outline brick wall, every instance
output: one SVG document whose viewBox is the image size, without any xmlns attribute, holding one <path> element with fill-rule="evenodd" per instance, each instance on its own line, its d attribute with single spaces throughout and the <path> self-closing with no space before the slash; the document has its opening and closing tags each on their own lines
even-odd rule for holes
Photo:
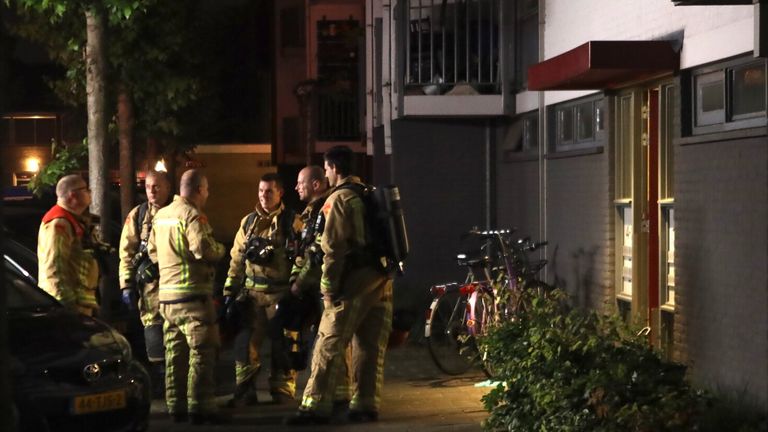
<svg viewBox="0 0 768 432">
<path fill-rule="evenodd" d="M 613 273 L 613 257 L 610 239 L 613 235 L 613 210 L 609 198 L 609 173 L 608 152 L 598 154 L 549 160 L 547 171 L 547 235 L 549 243 L 550 272 L 554 272 L 554 278 L 572 297 L 575 304 L 585 307 L 601 309 L 607 301 L 612 301 Z"/>
<path fill-rule="evenodd" d="M 676 346 L 678 356 L 690 363 L 695 379 L 738 393 L 742 392 L 759 397 L 764 404 L 768 402 L 768 277 L 765 267 L 768 262 L 768 186 L 766 138 L 759 138 L 681 146 L 675 148 L 676 198 L 676 251 L 677 293 Z"/>
<path fill-rule="evenodd" d="M 540 192 L 539 181 L 539 164 L 538 160 L 528 161 L 499 162 L 497 166 L 497 224 L 499 228 L 516 228 L 521 235 L 529 235 L 537 240 L 540 232 L 539 213 Z"/>
<path fill-rule="evenodd" d="M 449 121 L 441 120 L 400 120 L 392 122 L 392 156 L 393 182 L 400 187 L 402 204 L 405 212 L 410 246 L 410 251 L 405 275 L 395 281 L 395 305 L 410 305 L 427 306 L 427 289 L 434 284 L 463 278 L 466 272 L 455 263 L 455 254 L 462 249 L 460 235 L 474 226 L 483 226 L 485 220 L 484 201 L 484 172 L 485 122 L 481 121 L 453 119 Z"/>
</svg>

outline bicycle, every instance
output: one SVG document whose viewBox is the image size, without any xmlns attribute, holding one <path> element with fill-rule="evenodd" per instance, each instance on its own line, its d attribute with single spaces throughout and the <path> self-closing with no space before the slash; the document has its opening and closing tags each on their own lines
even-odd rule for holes
<svg viewBox="0 0 768 432">
<path fill-rule="evenodd" d="M 489 328 L 506 320 L 515 319 L 530 307 L 527 302 L 532 296 L 523 295 L 524 291 L 541 296 L 552 290 L 550 286 L 534 277 L 546 265 L 546 260 L 530 262 L 528 258 L 528 252 L 536 250 L 547 242 L 534 243 L 528 237 L 512 241 L 512 230 L 481 231 L 473 230 L 466 234 L 483 239 L 480 251 L 485 253 L 478 258 L 468 258 L 467 254 L 457 254 L 458 264 L 469 268 L 464 283 L 453 282 L 432 286 L 430 290 L 433 299 L 427 312 L 427 320 L 425 326 L 425 336 L 431 356 L 439 368 L 447 374 L 456 375 L 466 372 L 473 364 L 480 363 L 489 377 L 494 374 L 488 367 L 477 348 L 475 340 L 483 335 Z"/>
</svg>

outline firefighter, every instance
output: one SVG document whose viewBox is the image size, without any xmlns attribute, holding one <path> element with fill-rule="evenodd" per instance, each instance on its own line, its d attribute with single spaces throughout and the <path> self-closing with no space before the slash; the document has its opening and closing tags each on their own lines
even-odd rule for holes
<svg viewBox="0 0 768 432">
<path fill-rule="evenodd" d="M 57 203 L 43 217 L 39 230 L 37 255 L 39 264 L 38 281 L 40 286 L 68 308 L 92 317 L 98 313 L 97 293 L 99 270 L 94 251 L 83 246 L 91 241 L 86 237 L 91 235 L 86 211 L 91 202 L 90 189 L 81 176 L 73 174 L 62 177 L 56 185 Z"/>
<path fill-rule="evenodd" d="M 176 423 L 189 420 L 194 424 L 213 423 L 225 423 L 228 419 L 218 414 L 214 396 L 215 385 L 214 368 L 220 343 L 215 308 L 212 300 L 215 263 L 223 257 L 225 252 L 224 246 L 215 240 L 206 216 L 202 212 L 209 194 L 207 179 L 201 171 L 192 169 L 185 172 L 180 181 L 180 196 L 174 196 L 172 203 L 158 211 L 154 219 L 148 243 L 148 253 L 151 260 L 159 266 L 159 306 L 161 315 L 164 320 L 164 337 L 166 364 L 166 403 L 168 411 Z"/>
<path fill-rule="evenodd" d="M 324 254 L 321 283 L 324 309 L 312 358 L 311 372 L 298 412 L 285 420 L 287 424 L 302 425 L 327 423 L 330 419 L 337 378 L 344 361 L 344 351 L 354 336 L 355 375 L 358 379 L 356 391 L 350 404 L 349 420 L 354 422 L 377 421 L 378 417 L 383 377 L 383 363 L 392 318 L 392 279 L 378 269 L 374 258 L 367 247 L 364 204 L 359 195 L 344 184 L 360 183 L 360 178 L 351 175 L 352 150 L 345 146 L 335 146 L 324 155 L 325 170 L 330 186 L 334 188 L 322 208 L 326 221 L 321 243 Z"/>
<path fill-rule="evenodd" d="M 307 166 L 298 173 L 296 190 L 301 200 L 308 203 L 300 217 L 304 225 L 291 278 L 291 294 L 306 306 L 302 309 L 309 312 L 300 324 L 304 327 L 317 324 L 319 317 L 314 313 L 317 308 L 311 308 L 312 303 L 320 303 L 320 309 L 322 305 L 320 297 L 320 281 L 322 273 L 322 263 L 323 255 L 320 244 L 325 223 L 324 215 L 321 210 L 330 192 L 323 168 L 316 166 Z M 333 405 L 336 412 L 344 411 L 348 407 L 351 396 L 351 387 L 352 379 L 350 366 L 352 358 L 351 344 L 345 352 L 346 359 L 344 366 L 339 371 Z"/>
<path fill-rule="evenodd" d="M 257 404 L 256 377 L 261 365 L 259 350 L 266 337 L 270 337 L 272 345 L 272 359 L 269 380 L 270 392 L 275 403 L 286 403 L 295 397 L 295 386 L 296 372 L 290 365 L 281 363 L 277 354 L 287 350 L 286 336 L 297 340 L 297 332 L 286 334 L 281 323 L 276 320 L 277 305 L 289 292 L 288 282 L 291 270 L 290 250 L 302 226 L 299 217 L 281 202 L 284 191 L 282 180 L 276 173 L 268 173 L 260 178 L 258 194 L 259 200 L 254 211 L 242 219 L 231 250 L 231 261 L 223 292 L 225 308 L 236 308 L 240 321 L 235 339 L 235 364 L 236 388 L 233 397 L 227 404 L 231 407 Z"/>
<path fill-rule="evenodd" d="M 145 180 L 145 187 L 147 202 L 135 207 L 129 212 L 122 230 L 119 247 L 119 269 L 122 298 L 129 310 L 138 310 L 140 319 L 143 326 L 147 358 L 150 364 L 150 371 L 156 394 L 162 394 L 163 384 L 165 373 L 163 337 L 163 320 L 159 310 L 157 273 L 148 271 L 149 259 L 147 251 L 147 245 L 153 219 L 157 211 L 168 204 L 171 190 L 171 185 L 166 172 L 149 171 Z"/>
</svg>

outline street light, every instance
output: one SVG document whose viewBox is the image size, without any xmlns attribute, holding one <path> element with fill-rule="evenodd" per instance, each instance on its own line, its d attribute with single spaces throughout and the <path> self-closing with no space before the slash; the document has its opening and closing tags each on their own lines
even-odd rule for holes
<svg viewBox="0 0 768 432">
<path fill-rule="evenodd" d="M 24 161 L 25 171 L 31 172 L 34 173 L 38 173 L 40 169 L 40 159 L 35 157 L 29 157 Z"/>
</svg>

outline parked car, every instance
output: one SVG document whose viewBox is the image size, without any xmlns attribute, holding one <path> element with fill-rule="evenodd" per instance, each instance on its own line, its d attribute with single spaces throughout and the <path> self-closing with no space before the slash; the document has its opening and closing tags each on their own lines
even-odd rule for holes
<svg viewBox="0 0 768 432">
<path fill-rule="evenodd" d="M 3 189 L 3 213 L 0 219 L 0 226 L 6 239 L 3 245 L 13 259 L 35 279 L 35 286 L 38 274 L 37 253 L 37 236 L 42 217 L 56 202 L 52 193 L 46 193 L 40 198 L 34 197 L 29 192 L 23 193 L 27 189 L 15 187 Z M 127 310 L 121 301 L 118 278 L 118 254 L 114 252 L 102 256 L 102 279 L 99 290 L 100 318 L 126 336 L 140 359 L 145 360 L 143 330 L 137 312 Z M 111 228 L 110 243 L 114 248 L 118 245 L 122 226 L 118 223 L 118 219 L 113 218 L 110 224 Z"/>
<path fill-rule="evenodd" d="M 3 245 L 4 284 L 8 307 L 8 324 L 12 390 L 16 425 L 19 431 L 49 432 L 62 431 L 142 431 L 147 429 L 150 406 L 150 382 L 146 369 L 133 357 L 131 347 L 127 340 L 113 328 L 100 320 L 84 316 L 66 309 L 57 301 L 36 285 L 30 273 L 9 255 L 9 249 Z"/>
</svg>

